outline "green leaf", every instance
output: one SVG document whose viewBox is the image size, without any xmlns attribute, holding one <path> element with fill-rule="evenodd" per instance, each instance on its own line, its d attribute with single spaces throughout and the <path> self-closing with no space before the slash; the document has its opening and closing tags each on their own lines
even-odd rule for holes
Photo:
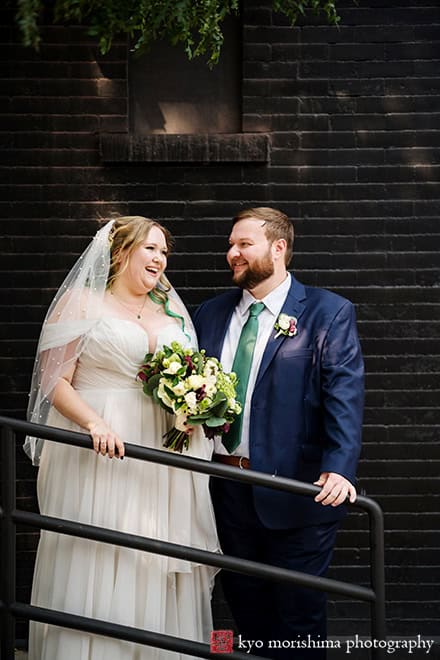
<svg viewBox="0 0 440 660">
<path fill-rule="evenodd" d="M 223 392 L 219 391 L 218 391 L 214 397 L 213 400 L 213 406 L 215 406 L 223 402 L 227 402 L 227 398 Z"/>
<path fill-rule="evenodd" d="M 170 389 L 167 385 L 164 385 L 164 389 L 170 399 L 175 400 L 178 398 L 171 388 Z"/>
<path fill-rule="evenodd" d="M 213 402 L 209 409 L 210 409 L 211 413 L 219 417 L 223 417 L 227 411 L 228 405 L 228 401 L 226 396 L 221 392 L 217 392 L 213 400 Z"/>
<path fill-rule="evenodd" d="M 222 417 L 212 417 L 206 421 L 206 426 L 211 427 L 216 427 L 223 426 L 226 422 L 226 420 Z"/>
<path fill-rule="evenodd" d="M 157 374 L 153 376 L 144 384 L 144 392 L 149 395 L 152 396 L 153 390 L 154 390 L 158 387 L 161 376 L 160 374 Z"/>
<path fill-rule="evenodd" d="M 201 413 L 196 415 L 192 415 L 188 416 L 188 421 L 192 423 L 199 423 L 203 422 L 208 419 L 211 415 L 211 412 L 204 412 L 206 413 Z"/>
</svg>

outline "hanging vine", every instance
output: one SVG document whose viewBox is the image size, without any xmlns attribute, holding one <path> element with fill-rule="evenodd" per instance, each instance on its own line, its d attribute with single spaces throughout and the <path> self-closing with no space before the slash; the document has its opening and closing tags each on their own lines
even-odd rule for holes
<svg viewBox="0 0 440 660">
<path fill-rule="evenodd" d="M 182 43 L 189 59 L 208 53 L 208 63 L 212 65 L 218 61 L 223 43 L 222 23 L 226 16 L 239 13 L 239 0 L 54 0 L 14 0 L 17 6 L 16 19 L 20 29 L 23 43 L 38 50 L 41 39 L 39 24 L 44 10 L 53 12 L 53 22 L 63 24 L 86 24 L 87 33 L 97 39 L 101 53 L 105 55 L 110 49 L 115 37 L 126 34 L 131 40 L 135 51 L 146 51 L 154 41 L 165 39 L 173 44 Z M 287 16 L 292 25 L 308 11 L 324 15 L 330 24 L 337 24 L 339 20 L 334 0 L 273 0 L 273 9 Z"/>
</svg>

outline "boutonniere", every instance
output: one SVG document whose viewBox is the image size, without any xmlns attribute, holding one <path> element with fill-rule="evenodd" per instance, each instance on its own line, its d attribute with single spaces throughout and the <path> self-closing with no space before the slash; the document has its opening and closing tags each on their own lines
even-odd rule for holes
<svg viewBox="0 0 440 660">
<path fill-rule="evenodd" d="M 298 318 L 281 313 L 278 318 L 274 325 L 275 330 L 277 330 L 275 337 L 276 338 L 281 335 L 284 335 L 289 337 L 293 337 L 298 334 L 297 323 L 297 319 Z"/>
</svg>

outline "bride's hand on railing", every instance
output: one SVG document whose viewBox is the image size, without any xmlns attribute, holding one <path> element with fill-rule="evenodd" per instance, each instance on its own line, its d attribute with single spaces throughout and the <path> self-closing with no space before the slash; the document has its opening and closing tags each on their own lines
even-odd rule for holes
<svg viewBox="0 0 440 660">
<path fill-rule="evenodd" d="M 98 420 L 87 424 L 87 428 L 92 438 L 94 451 L 103 455 L 107 454 L 109 458 L 124 458 L 124 444 L 116 433 L 102 420 Z"/>
</svg>

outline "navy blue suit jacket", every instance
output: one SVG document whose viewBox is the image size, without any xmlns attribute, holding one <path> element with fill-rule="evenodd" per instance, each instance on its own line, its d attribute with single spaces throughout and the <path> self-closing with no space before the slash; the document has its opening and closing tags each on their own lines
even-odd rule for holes
<svg viewBox="0 0 440 660">
<path fill-rule="evenodd" d="M 274 329 L 266 346 L 251 401 L 250 434 L 250 462 L 253 470 L 310 482 L 316 481 L 321 472 L 337 472 L 354 483 L 360 450 L 364 391 L 364 370 L 353 305 L 347 300 L 327 290 L 305 286 L 292 277 L 292 283 L 281 312 L 297 318 L 298 335 L 291 337 L 282 335 L 276 338 Z M 325 507 L 314 502 L 312 498 L 253 486 L 255 508 L 262 523 L 268 528 L 283 529 L 334 521 L 345 515 L 345 507 Z M 234 289 L 205 302 L 197 309 L 194 319 L 200 346 L 209 355 L 220 357 L 226 332 L 233 312 L 242 294 L 241 289 Z"/>
</svg>

